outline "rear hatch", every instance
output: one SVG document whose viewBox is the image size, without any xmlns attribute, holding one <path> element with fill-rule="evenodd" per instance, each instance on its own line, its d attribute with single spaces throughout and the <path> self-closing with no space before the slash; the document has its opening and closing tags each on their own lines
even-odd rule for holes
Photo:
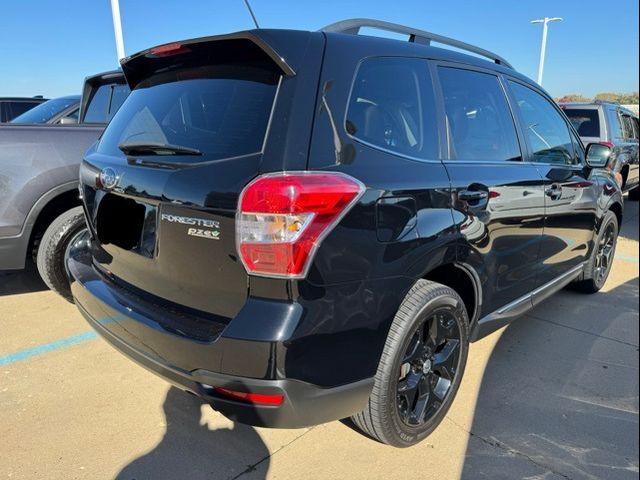
<svg viewBox="0 0 640 480">
<path fill-rule="evenodd" d="M 272 121 L 285 82 L 294 80 L 294 72 L 284 59 L 256 35 L 248 32 L 232 36 L 214 37 L 167 45 L 145 51 L 126 60 L 122 67 L 133 92 L 113 119 L 96 147 L 86 155 L 81 171 L 84 198 L 93 238 L 92 244 L 94 264 L 112 281 L 150 302 L 213 315 L 222 321 L 236 315 L 247 299 L 248 277 L 237 256 L 235 242 L 235 215 L 239 195 L 244 186 L 265 168 L 263 162 Z"/>
</svg>

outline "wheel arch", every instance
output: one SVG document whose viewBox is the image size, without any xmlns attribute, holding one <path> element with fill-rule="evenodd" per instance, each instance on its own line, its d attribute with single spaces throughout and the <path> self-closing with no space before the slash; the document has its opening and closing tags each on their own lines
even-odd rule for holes
<svg viewBox="0 0 640 480">
<path fill-rule="evenodd" d="M 25 254 L 27 255 L 37 247 L 37 242 L 48 226 L 52 221 L 64 212 L 81 204 L 78 193 L 77 186 L 77 182 L 70 182 L 52 189 L 39 199 L 29 213 L 23 234 L 28 241 Z"/>
<path fill-rule="evenodd" d="M 469 316 L 470 325 L 472 325 L 477 321 L 480 314 L 482 303 L 482 288 L 479 276 L 473 267 L 465 262 L 455 262 L 442 264 L 425 273 L 422 279 L 433 281 L 448 286 L 457 292 L 463 300 Z"/>
</svg>

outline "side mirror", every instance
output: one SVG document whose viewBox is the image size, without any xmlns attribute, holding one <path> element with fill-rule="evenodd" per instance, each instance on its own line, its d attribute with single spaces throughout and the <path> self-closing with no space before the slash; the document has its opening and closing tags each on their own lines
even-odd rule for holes
<svg viewBox="0 0 640 480">
<path fill-rule="evenodd" d="M 589 166 L 595 168 L 603 168 L 607 166 L 612 150 L 609 146 L 598 143 L 592 143 L 587 146 L 586 153 L 586 161 Z"/>
<path fill-rule="evenodd" d="M 58 124 L 63 125 L 75 124 L 78 123 L 77 119 L 73 117 L 62 117 L 62 118 L 58 120 Z"/>
</svg>

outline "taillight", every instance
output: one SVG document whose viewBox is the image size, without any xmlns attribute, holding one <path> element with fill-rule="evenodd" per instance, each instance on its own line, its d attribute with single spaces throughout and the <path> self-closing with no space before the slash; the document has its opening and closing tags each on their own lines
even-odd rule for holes
<svg viewBox="0 0 640 480">
<path fill-rule="evenodd" d="M 606 146 L 611 149 L 613 150 L 615 146 L 616 145 L 612 142 L 608 141 L 601 141 L 603 142 L 598 142 L 602 145 Z"/>
<path fill-rule="evenodd" d="M 303 278 L 307 272 L 317 248 L 323 239 L 349 210 L 364 192 L 364 184 L 345 174 L 330 172 L 286 172 L 262 175 L 248 184 L 240 195 L 236 224 L 238 253 L 244 266 L 249 274 L 272 277 Z"/>
</svg>

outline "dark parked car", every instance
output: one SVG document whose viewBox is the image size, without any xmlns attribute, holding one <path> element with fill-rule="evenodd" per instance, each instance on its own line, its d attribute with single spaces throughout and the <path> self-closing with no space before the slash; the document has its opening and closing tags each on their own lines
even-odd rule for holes
<svg viewBox="0 0 640 480">
<path fill-rule="evenodd" d="M 48 100 L 40 96 L 34 97 L 0 97 L 0 123 L 9 122 L 14 118 L 33 108 Z"/>
<path fill-rule="evenodd" d="M 597 102 L 595 103 L 567 103 L 560 105 L 578 132 L 585 145 L 599 142 L 611 147 L 613 151 L 608 165 L 617 177 L 624 192 L 629 192 L 629 198 L 638 201 L 640 180 L 639 146 L 640 130 L 638 118 L 633 112 L 615 103 L 605 102 Z"/>
<path fill-rule="evenodd" d="M 79 123 L 58 121 L 54 123 L 19 124 L 9 123 L 0 126 L 0 270 L 22 269 L 30 262 L 36 262 L 40 273 L 47 285 L 69 300 L 71 295 L 64 263 L 64 254 L 69 244 L 80 231 L 86 228 L 78 194 L 78 173 L 83 154 L 98 138 L 129 92 L 122 71 L 112 71 L 86 78 L 79 113 Z M 62 113 L 68 118 L 72 112 L 65 109 Z"/>
<path fill-rule="evenodd" d="M 128 57 L 121 63 L 132 93 L 81 165 L 81 192 L 90 230 L 70 248 L 67 262 L 76 304 L 92 326 L 115 347 L 150 370 L 200 397 L 233 420 L 269 427 L 298 427 L 349 417 L 366 433 L 393 446 L 407 446 L 422 440 L 442 421 L 459 387 L 467 359 L 469 343 L 495 331 L 568 284 L 586 292 L 598 292 L 609 274 L 622 214 L 622 194 L 606 164 L 611 149 L 598 143 L 585 149 L 565 115 L 545 92 L 495 54 L 454 40 L 384 22 L 354 20 L 334 24 L 319 32 L 256 30 L 161 45 Z M 410 42 L 356 35 L 363 25 L 408 34 Z M 450 45 L 490 59 L 429 46 L 430 41 Z"/>
<path fill-rule="evenodd" d="M 10 123 L 25 124 L 70 124 L 77 123 L 79 115 L 80 103 L 81 95 L 70 95 L 49 100 L 14 118 Z"/>
</svg>

